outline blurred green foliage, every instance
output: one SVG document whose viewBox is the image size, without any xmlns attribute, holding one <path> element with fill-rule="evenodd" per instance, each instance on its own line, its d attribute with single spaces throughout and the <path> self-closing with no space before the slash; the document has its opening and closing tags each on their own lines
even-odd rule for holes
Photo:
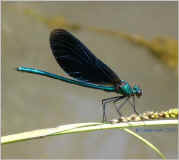
<svg viewBox="0 0 179 160">
<path fill-rule="evenodd" d="M 36 13 L 33 9 L 28 8 L 24 10 L 24 14 L 32 17 L 36 20 L 45 24 L 51 30 L 55 28 L 62 28 L 72 30 L 74 31 L 82 29 L 86 29 L 86 30 L 95 32 L 108 35 L 115 36 L 119 36 L 122 38 L 126 39 L 131 42 L 144 47 L 150 50 L 152 54 L 163 62 L 171 68 L 177 71 L 178 59 L 178 41 L 172 38 L 167 37 L 156 37 L 149 41 L 150 40 L 145 40 L 145 38 L 139 35 L 135 35 L 117 31 L 107 30 L 109 29 L 98 28 L 90 26 L 84 26 L 77 24 L 73 24 L 71 23 L 66 19 L 62 16 L 52 17 L 53 18 L 48 18 Z"/>
</svg>

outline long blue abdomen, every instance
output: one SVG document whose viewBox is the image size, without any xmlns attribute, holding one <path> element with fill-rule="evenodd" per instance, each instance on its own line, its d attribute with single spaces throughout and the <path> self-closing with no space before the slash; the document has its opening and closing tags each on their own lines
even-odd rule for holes
<svg viewBox="0 0 179 160">
<path fill-rule="evenodd" d="M 110 92 L 115 92 L 115 88 L 113 86 L 109 86 L 99 85 L 95 84 L 82 81 L 71 79 L 61 76 L 51 73 L 37 69 L 33 68 L 23 67 L 18 67 L 17 70 L 20 71 L 36 74 L 45 76 L 56 79 L 69 83 L 85 87 L 96 89 L 102 90 Z"/>
</svg>

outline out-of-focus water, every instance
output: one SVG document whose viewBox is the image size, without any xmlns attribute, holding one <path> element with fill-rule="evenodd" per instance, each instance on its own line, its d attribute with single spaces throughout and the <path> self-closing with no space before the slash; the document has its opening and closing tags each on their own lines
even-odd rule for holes
<svg viewBox="0 0 179 160">
<path fill-rule="evenodd" d="M 93 26 L 141 35 L 147 39 L 151 39 L 157 36 L 169 36 L 177 39 L 177 2 L 68 2 L 26 2 L 22 3 L 18 2 L 3 2 L 2 7 L 2 135 L 5 135 L 43 128 L 53 127 L 64 124 L 83 122 L 101 121 L 102 115 L 101 99 L 110 97 L 116 95 L 115 93 L 107 93 L 68 84 L 60 81 L 16 71 L 15 67 L 21 66 L 34 67 L 61 75 L 67 76 L 58 65 L 52 55 L 49 45 L 49 35 L 50 31 L 45 24 L 39 22 L 32 16 L 25 15 L 23 11 L 26 9 L 30 9 L 45 17 L 49 17 L 64 16 L 69 22 L 79 24 L 86 26 Z M 124 79 L 132 84 L 137 83 L 143 88 L 144 94 L 136 103 L 138 112 L 152 110 L 166 110 L 177 105 L 177 75 L 160 61 L 150 54 L 148 50 L 142 47 L 136 46 L 123 39 L 115 37 L 99 34 L 83 29 L 72 33 L 87 45 L 94 54 L 102 60 Z M 3 158 L 106 158 L 120 158 L 124 159 L 129 158 L 160 158 L 151 149 L 132 136 L 121 130 L 107 130 L 97 132 L 68 135 L 56 136 L 38 140 L 34 140 L 5 145 L 2 146 L 2 152 Z M 177 131 L 173 132 L 142 132 L 138 133 L 154 144 L 169 158 L 176 158 L 177 154 Z M 127 114 L 132 113 L 132 109 L 127 105 L 122 111 Z M 113 105 L 107 110 L 114 110 Z"/>
</svg>

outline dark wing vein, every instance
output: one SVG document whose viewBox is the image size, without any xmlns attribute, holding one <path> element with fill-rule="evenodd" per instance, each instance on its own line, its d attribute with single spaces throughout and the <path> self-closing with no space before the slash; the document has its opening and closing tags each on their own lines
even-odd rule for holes
<svg viewBox="0 0 179 160">
<path fill-rule="evenodd" d="M 118 76 L 105 64 L 96 57 L 89 49 L 70 33 L 62 29 L 56 29 L 51 32 L 50 39 L 50 44 L 52 51 L 53 54 L 58 64 L 62 67 L 65 72 L 76 79 L 94 83 L 103 83 L 114 84 L 117 82 L 121 82 Z"/>
</svg>

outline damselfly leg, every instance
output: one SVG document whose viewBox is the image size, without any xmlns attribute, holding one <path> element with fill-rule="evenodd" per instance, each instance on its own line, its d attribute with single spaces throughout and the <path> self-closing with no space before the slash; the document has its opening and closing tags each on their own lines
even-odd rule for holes
<svg viewBox="0 0 179 160">
<path fill-rule="evenodd" d="M 116 101 L 120 101 L 119 100 L 124 98 L 127 96 L 116 96 L 118 97 L 113 97 L 105 99 L 102 99 L 103 115 L 103 122 L 107 121 L 106 114 L 106 104 Z"/>
<path fill-rule="evenodd" d="M 117 112 L 121 118 L 122 114 L 120 113 L 120 109 L 126 104 L 129 99 L 129 97 L 128 97 L 123 101 L 124 102 L 120 104 L 118 108 L 116 105 L 116 101 L 117 103 L 120 99 L 119 100 L 120 96 L 119 98 L 113 101 L 113 103 Z"/>
<path fill-rule="evenodd" d="M 132 96 L 132 100 L 133 102 L 131 104 L 130 100 L 128 101 L 131 105 L 134 111 L 138 116 L 140 114 L 136 111 L 135 102 L 135 96 Z"/>
</svg>

